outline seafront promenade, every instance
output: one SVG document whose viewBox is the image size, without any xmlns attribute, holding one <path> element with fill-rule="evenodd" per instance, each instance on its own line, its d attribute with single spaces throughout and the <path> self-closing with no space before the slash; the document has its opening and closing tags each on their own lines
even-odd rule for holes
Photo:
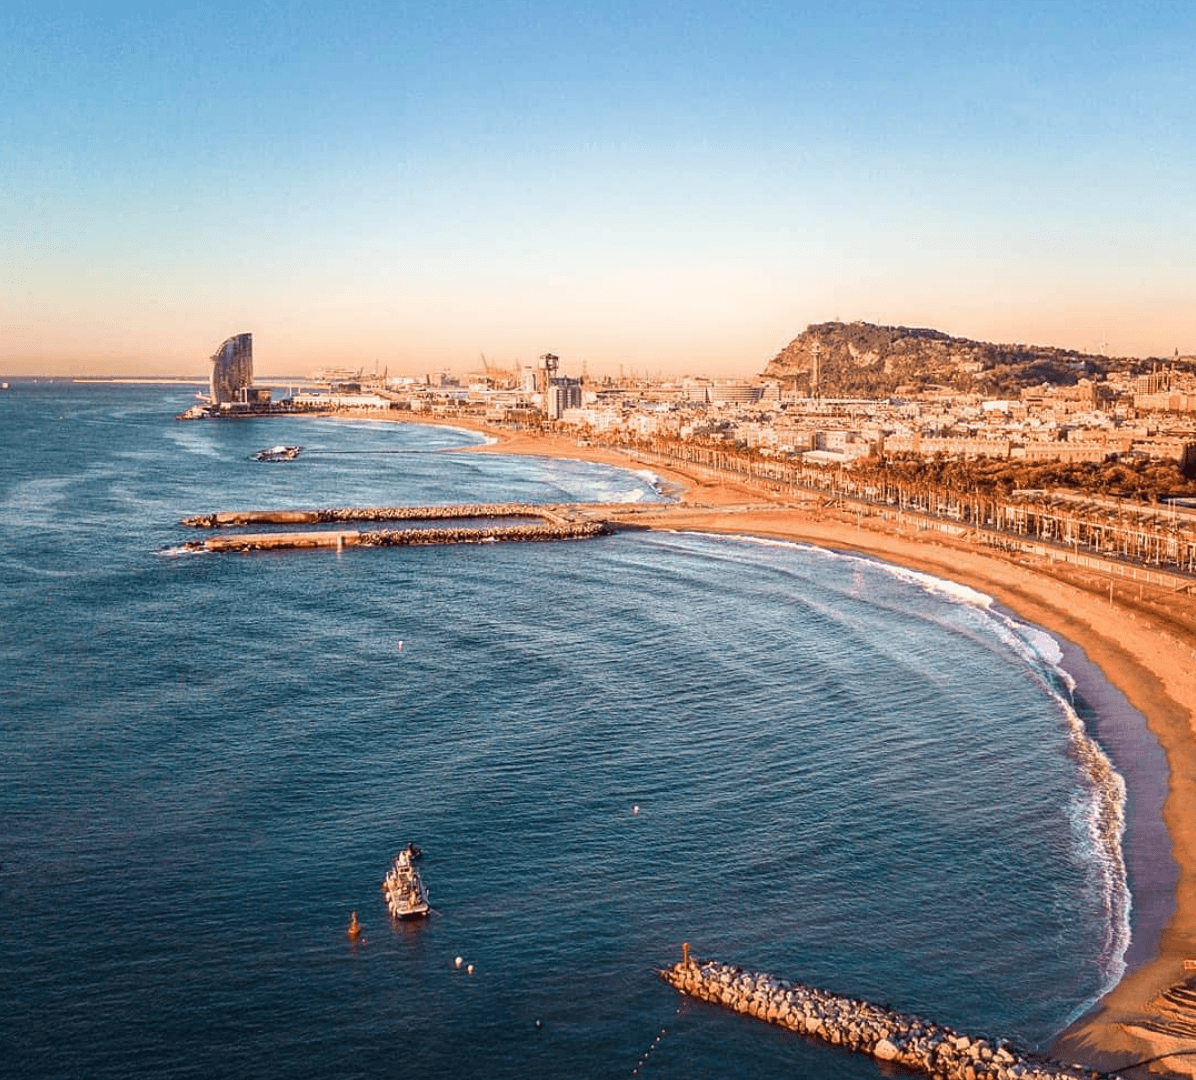
<svg viewBox="0 0 1196 1080">
<path fill-rule="evenodd" d="M 826 504 L 860 515 L 945 533 L 983 547 L 1012 552 L 1027 552 L 1136 581 L 1151 582 L 1173 589 L 1191 589 L 1196 583 L 1196 522 L 1191 511 L 1138 505 L 1122 500 L 1087 500 L 1042 492 L 1024 493 L 1021 498 L 996 498 L 925 486 L 911 487 L 896 483 L 872 484 L 855 479 L 849 471 L 801 466 L 659 439 L 652 448 L 636 448 L 636 459 L 660 468 L 681 467 L 713 484 L 738 483 L 777 496 L 818 495 Z"/>
</svg>

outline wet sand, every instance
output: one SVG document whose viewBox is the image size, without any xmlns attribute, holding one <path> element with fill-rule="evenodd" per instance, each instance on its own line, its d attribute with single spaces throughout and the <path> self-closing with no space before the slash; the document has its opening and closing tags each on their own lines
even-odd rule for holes
<svg viewBox="0 0 1196 1080">
<path fill-rule="evenodd" d="M 1171 1051 L 1196 1049 L 1196 1007 L 1174 1014 L 1163 994 L 1196 975 L 1183 962 L 1196 959 L 1196 678 L 1196 600 L 1191 593 L 1139 586 L 1118 579 L 1110 601 L 1109 580 L 1098 573 L 1023 555 L 1003 555 L 962 542 L 938 531 L 921 531 L 821 507 L 818 496 L 775 496 L 755 488 L 709 481 L 678 468 L 664 468 L 611 448 L 578 445 L 575 440 L 457 423 L 494 439 L 476 451 L 574 458 L 654 471 L 678 497 L 677 504 L 641 507 L 624 519 L 636 527 L 746 534 L 792 540 L 859 552 L 967 585 L 988 594 L 1025 620 L 1043 627 L 1081 652 L 1146 722 L 1166 761 L 1146 742 L 1135 743 L 1132 720 L 1100 735 L 1104 741 L 1116 734 L 1135 761 L 1129 772 L 1134 851 L 1128 853 L 1134 893 L 1134 942 L 1127 957 L 1132 969 L 1097 1007 L 1059 1036 L 1052 1052 L 1104 1070 L 1119 1068 Z M 1164 1075 L 1196 1076 L 1195 1056 L 1168 1056 L 1150 1069 Z M 1091 677 L 1079 690 L 1100 696 Z M 1159 803 L 1165 833 L 1157 828 Z"/>
</svg>

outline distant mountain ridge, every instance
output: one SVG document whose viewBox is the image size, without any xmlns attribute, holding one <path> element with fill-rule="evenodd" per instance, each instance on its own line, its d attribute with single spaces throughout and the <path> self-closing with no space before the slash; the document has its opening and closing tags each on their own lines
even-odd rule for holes
<svg viewBox="0 0 1196 1080">
<path fill-rule="evenodd" d="M 762 377 L 775 378 L 808 393 L 816 356 L 821 394 L 832 396 L 885 396 L 904 390 L 912 392 L 939 386 L 997 396 L 1016 396 L 1022 388 L 1041 384 L 1070 385 L 1085 377 L 1099 379 L 1112 370 L 1133 369 L 1148 362 L 1125 358 L 1112 358 L 1048 346 L 985 343 L 956 337 L 932 329 L 836 322 L 812 324 L 768 363 Z"/>
</svg>

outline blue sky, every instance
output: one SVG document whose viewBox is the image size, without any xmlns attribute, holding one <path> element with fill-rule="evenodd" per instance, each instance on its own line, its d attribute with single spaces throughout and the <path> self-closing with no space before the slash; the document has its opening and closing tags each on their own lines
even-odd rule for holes
<svg viewBox="0 0 1196 1080">
<path fill-rule="evenodd" d="M 300 372 L 321 364 L 379 365 L 409 373 L 559 353 L 565 370 L 754 373 L 809 322 L 840 318 L 926 326 L 985 340 L 1036 342 L 1138 355 L 1195 352 L 1196 218 L 1196 5 L 1188 3 L 626 3 L 239 3 L 189 7 L 128 3 L 17 3 L 0 9 L 0 372 L 204 371 L 206 357 L 226 335 L 253 330 L 259 370 Z"/>
</svg>

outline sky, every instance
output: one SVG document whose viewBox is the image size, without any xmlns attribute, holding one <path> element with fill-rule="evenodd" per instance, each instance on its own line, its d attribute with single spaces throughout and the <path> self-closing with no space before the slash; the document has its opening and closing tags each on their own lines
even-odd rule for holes
<svg viewBox="0 0 1196 1080">
<path fill-rule="evenodd" d="M 978 340 L 1033 343 L 1134 356 L 1196 353 L 1196 10 L 1189 0 L 780 2 L 611 0 L 243 1 L 184 4 L 10 0 L 0 7 L 0 371 L 5 374 L 206 374 L 207 358 L 228 335 L 252 331 L 259 374 L 300 374 L 325 365 L 410 374 L 532 363 L 545 351 L 560 355 L 562 373 L 753 375 L 810 323 L 839 319 L 927 327 Z"/>
</svg>

